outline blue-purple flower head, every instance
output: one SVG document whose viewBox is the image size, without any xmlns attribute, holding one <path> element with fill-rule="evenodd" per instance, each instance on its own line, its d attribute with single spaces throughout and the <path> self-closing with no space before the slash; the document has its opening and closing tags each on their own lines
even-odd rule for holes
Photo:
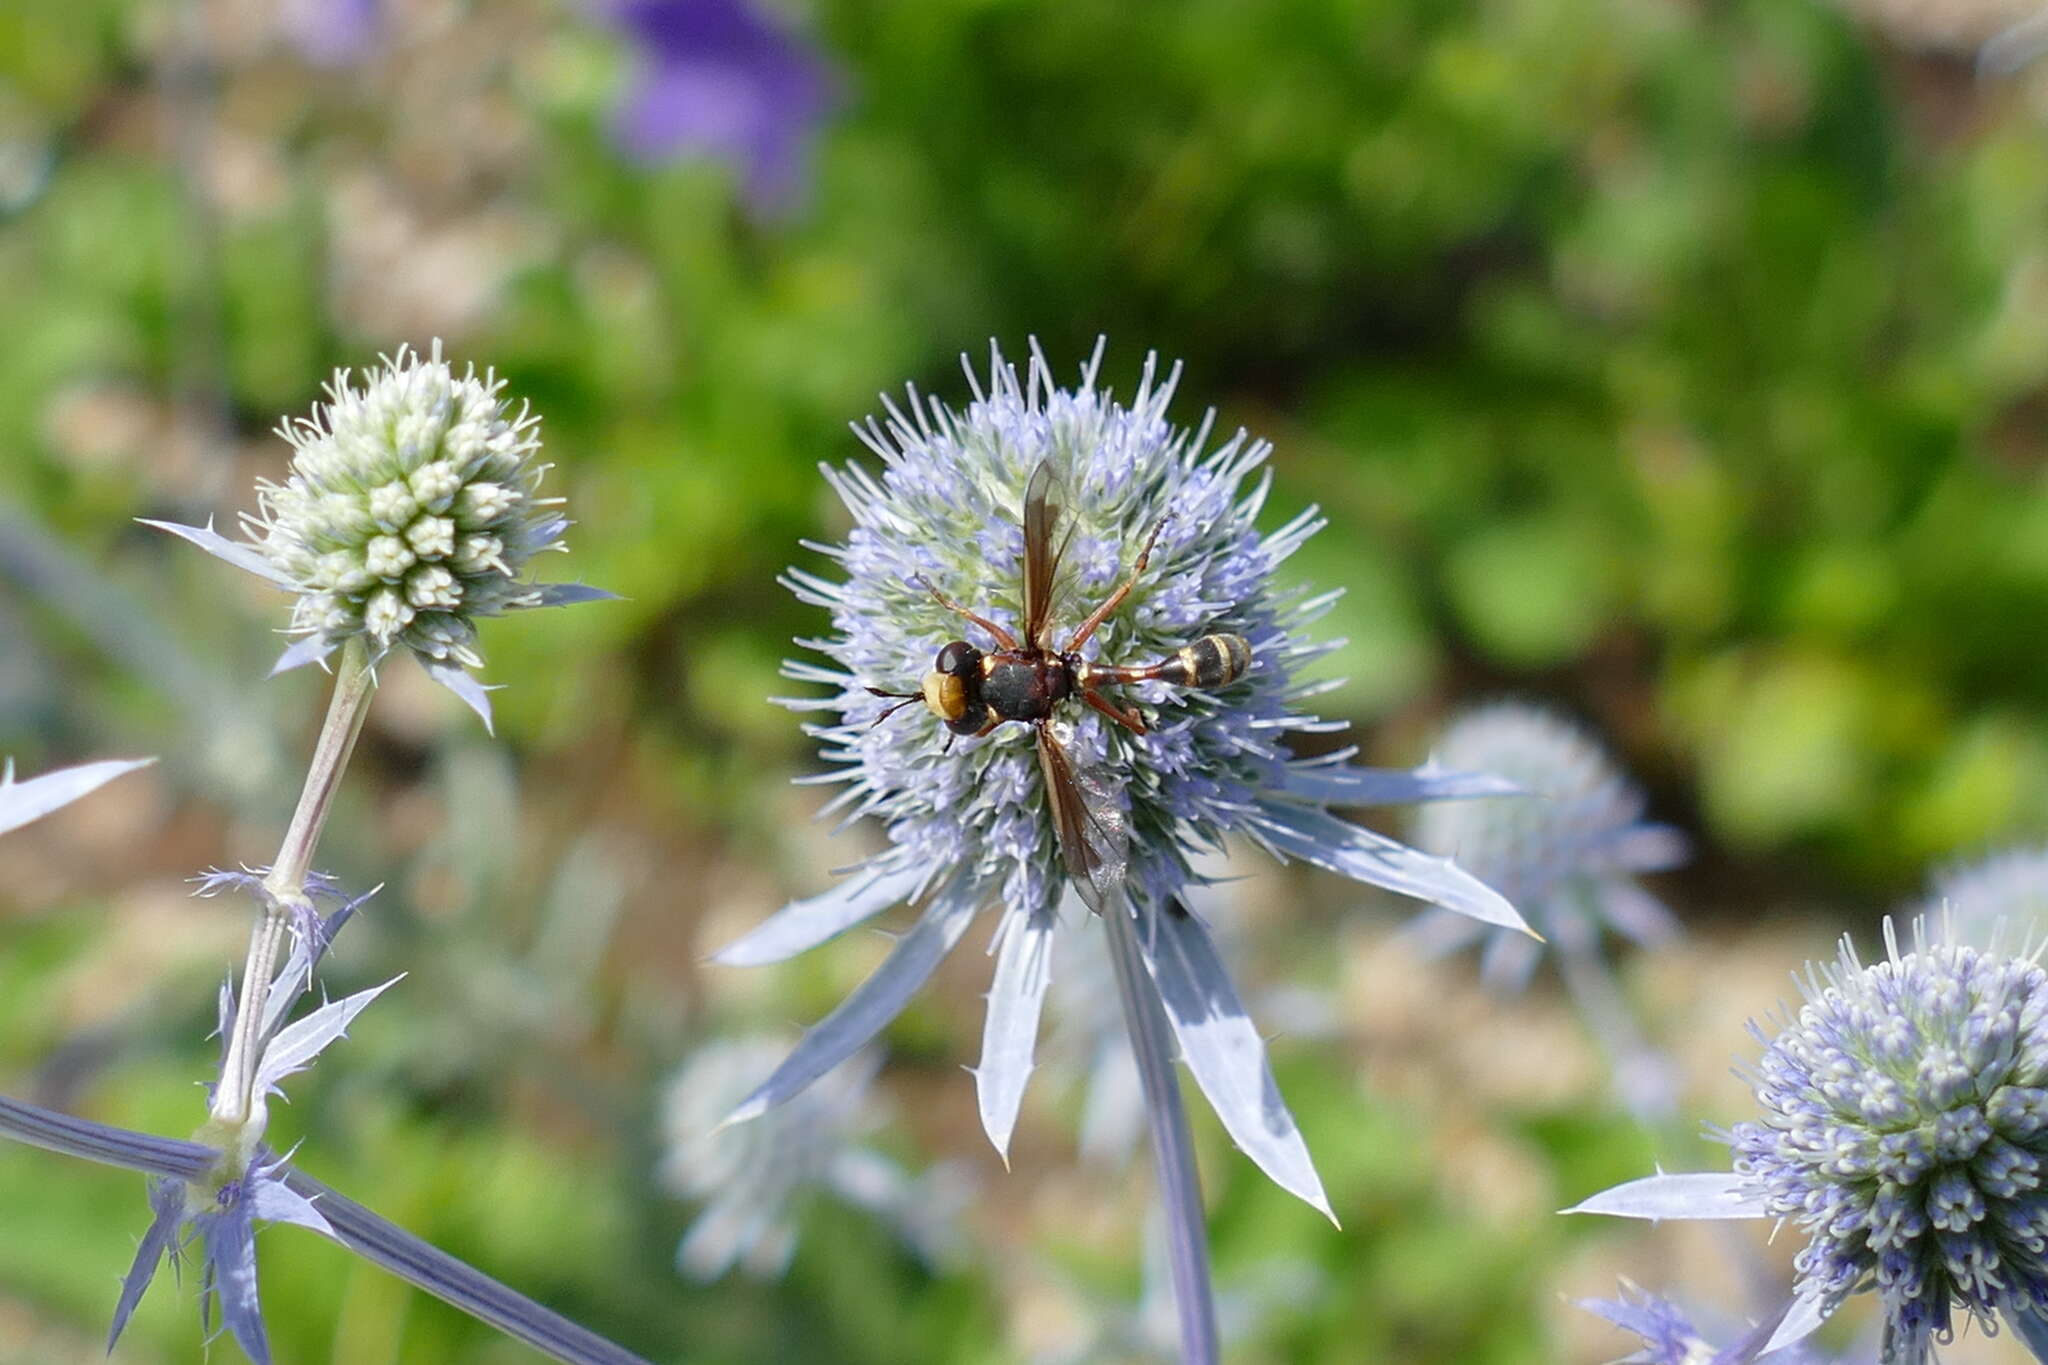
<svg viewBox="0 0 2048 1365">
<path fill-rule="evenodd" d="M 1902 1361 L 1924 1360 L 1933 1342 L 1948 1340 L 1957 1308 L 1993 1331 L 2000 1316 L 2037 1319 L 2048 1303 L 2048 975 L 2033 958 L 2002 957 L 1948 942 L 1925 942 L 1866 967 L 1846 945 L 1840 962 L 1810 979 L 1807 1002 L 1768 1045 L 1754 1076 L 1762 1117 L 1731 1129 L 1736 1168 L 1764 1198 L 1767 1213 L 1797 1222 L 1812 1238 L 1796 1260 L 1804 1288 L 1827 1304 L 1869 1287 L 1884 1301 L 1889 1349 Z"/>
<path fill-rule="evenodd" d="M 1051 910 L 1065 882 L 1028 726 L 1003 725 L 986 739 L 955 741 L 919 706 L 874 725 L 886 704 L 867 685 L 914 691 L 943 643 L 961 637 L 994 644 L 933 599 L 925 583 L 1018 634 L 1023 565 L 1022 491 L 1039 462 L 1051 458 L 1068 494 L 1067 597 L 1056 617 L 1070 628 L 1118 586 L 1147 536 L 1158 529 L 1148 568 L 1123 606 L 1082 649 L 1088 657 L 1112 663 L 1153 663 L 1208 632 L 1233 631 L 1249 640 L 1254 664 L 1237 683 L 1211 692 L 1144 683 L 1123 692 L 1149 714 L 1151 733 L 1139 737 L 1076 705 L 1067 746 L 1078 767 L 1102 766 L 1119 774 L 1132 825 L 1132 872 L 1142 897 L 1155 902 L 1190 882 L 1187 856 L 1247 821 L 1261 792 L 1281 786 L 1289 757 L 1280 735 L 1319 723 L 1297 715 L 1302 665 L 1328 651 L 1300 633 L 1330 599 L 1282 595 L 1269 583 L 1275 570 L 1322 522 L 1311 509 L 1269 535 L 1254 525 L 1266 484 L 1252 478 L 1271 448 L 1240 433 L 1211 451 L 1206 427 L 1191 434 L 1173 429 L 1163 415 L 1175 384 L 1147 372 L 1129 408 L 1096 389 L 1092 363 L 1078 391 L 1058 390 L 1036 356 L 1025 379 L 998 364 L 987 390 L 962 416 L 918 403 L 862 433 L 888 464 L 879 481 L 856 469 L 830 475 L 856 520 L 845 548 L 835 555 L 848 578 L 840 585 L 793 573 L 798 595 L 831 609 L 836 635 L 820 645 L 840 667 L 839 723 L 817 727 L 827 758 L 842 765 L 851 810 L 880 817 L 909 864 L 971 868 L 1017 911 Z"/>
<path fill-rule="evenodd" d="M 2009 1325 L 2041 1360 L 2048 1355 L 2048 1024 L 2048 974 L 2033 957 L 1996 954 L 1921 932 L 1911 952 L 1902 952 L 1888 922 L 1886 958 L 1866 966 L 1845 941 L 1837 963 L 1808 970 L 1798 1015 L 1777 1020 L 1751 1077 L 1761 1115 L 1726 1132 L 1734 1156 L 1731 1174 L 1661 1175 L 1634 1181 L 1586 1201 L 1578 1210 L 1638 1217 L 1766 1217 L 1798 1225 L 1809 1239 L 1795 1259 L 1797 1293 L 1767 1350 L 1799 1341 L 1854 1293 L 1873 1292 L 1883 1308 L 1883 1365 L 1926 1365 L 1964 1317 L 1990 1333 Z"/>
<path fill-rule="evenodd" d="M 615 117 L 615 135 L 622 149 L 637 160 L 651 162 L 695 155 L 723 160 L 741 173 L 747 201 L 757 212 L 774 213 L 793 207 L 806 185 L 812 141 L 831 103 L 831 82 L 824 63 L 780 18 L 753 0 L 626 0 L 615 9 L 617 21 L 638 44 L 641 68 Z"/>
<path fill-rule="evenodd" d="M 1604 925 L 1639 943 L 1660 943 L 1676 932 L 1670 913 L 1632 879 L 1637 874 L 1670 868 L 1685 857 L 1685 841 L 1678 831 L 1644 820 L 1644 793 L 1616 765 L 1600 743 L 1579 726 L 1538 706 L 1507 700 L 1475 708 L 1454 719 L 1431 748 L 1434 760 L 1452 769 L 1493 772 L 1516 783 L 1530 795 L 1435 803 L 1418 808 L 1412 824 L 1417 847 L 1448 856 L 1511 900 L 1545 939 L 1566 951 L 1595 946 Z M 1487 948 L 1488 978 L 1520 986 L 1534 966 L 1542 945 L 1525 935 L 1493 934 Z M 1472 921 L 1439 916 L 1428 932 L 1462 943 L 1487 931 Z"/>
<path fill-rule="evenodd" d="M 1511 781 L 1527 794 L 1421 806 L 1413 822 L 1417 847 L 1449 856 L 1512 901 L 1550 944 L 1570 994 L 1611 1065 L 1615 1093 L 1634 1113 L 1648 1121 L 1662 1121 L 1675 1107 L 1677 1069 L 1646 1041 L 1601 951 L 1604 932 L 1610 929 L 1641 945 L 1658 945 L 1676 936 L 1677 924 L 1666 908 L 1636 882 L 1635 874 L 1670 868 L 1685 858 L 1686 842 L 1677 830 L 1644 820 L 1645 797 L 1596 740 L 1575 724 L 1527 702 L 1503 701 L 1471 709 L 1447 726 L 1432 749 L 1433 760 L 1452 769 L 1492 772 Z M 1486 935 L 1483 974 L 1496 985 L 1517 989 L 1526 984 L 1545 946 L 1529 936 L 1493 931 L 1462 916 L 1436 909 L 1417 924 L 1417 937 L 1429 950 L 1452 951 Z"/>
<path fill-rule="evenodd" d="M 1175 428 L 1165 416 L 1178 374 L 1161 376 L 1150 360 L 1128 404 L 1097 386 L 1099 349 L 1072 390 L 1059 388 L 1036 350 L 1023 373 L 994 354 L 986 382 L 969 372 L 975 400 L 962 412 L 916 395 L 858 432 L 883 465 L 826 471 L 854 523 L 844 545 L 815 547 L 836 561 L 840 580 L 792 569 L 791 588 L 831 614 L 832 632 L 807 644 L 831 662 L 790 664 L 788 675 L 828 691 L 790 704 L 822 718 L 810 726 L 843 790 L 829 808 L 882 822 L 890 845 L 836 889 L 789 906 L 717 956 L 733 966 L 782 960 L 908 899 L 922 913 L 875 975 L 814 1030 L 738 1113 L 757 1115 L 857 1049 L 897 1013 L 985 907 L 1001 908 L 978 1082 L 987 1133 L 1005 1151 L 1030 1070 L 1066 874 L 1030 726 L 1004 723 L 984 737 L 957 737 L 917 703 L 890 717 L 871 689 L 914 694 L 942 646 L 961 638 L 988 649 L 996 642 L 933 598 L 936 591 L 1014 632 L 1021 611 L 1025 488 L 1041 465 L 1057 478 L 1064 511 L 1054 538 L 1066 546 L 1052 604 L 1051 649 L 1114 591 L 1155 531 L 1149 565 L 1081 653 L 1114 665 L 1151 665 L 1207 633 L 1232 632 L 1250 642 L 1251 666 L 1230 684 L 1203 691 L 1156 682 L 1117 688 L 1117 702 L 1143 710 L 1149 732 L 1138 735 L 1071 700 L 1049 722 L 1077 769 L 1128 830 L 1128 894 L 1160 1000 L 1193 1073 L 1234 1137 L 1279 1182 L 1321 1206 L 1322 1191 L 1266 1067 L 1264 1049 L 1198 916 L 1178 911 L 1177 892 L 1198 881 L 1188 859 L 1237 831 L 1270 850 L 1514 927 L 1521 923 L 1506 900 L 1456 867 L 1330 815 L 1326 804 L 1364 805 L 1512 790 L 1499 780 L 1443 771 L 1389 772 L 1347 766 L 1348 751 L 1313 761 L 1294 761 L 1281 740 L 1286 731 L 1335 728 L 1300 710 L 1318 685 L 1302 669 L 1326 651 L 1303 633 L 1330 600 L 1275 585 L 1276 570 L 1321 523 L 1313 508 L 1263 532 L 1266 442 Z"/>
</svg>

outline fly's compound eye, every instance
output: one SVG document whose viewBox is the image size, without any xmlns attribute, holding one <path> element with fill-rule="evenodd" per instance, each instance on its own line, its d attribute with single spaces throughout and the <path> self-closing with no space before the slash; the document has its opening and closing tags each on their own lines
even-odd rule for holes
<svg viewBox="0 0 2048 1365">
<path fill-rule="evenodd" d="M 936 656 L 935 671 L 953 677 L 965 677 L 978 671 L 982 652 L 964 641 L 954 641 L 944 646 Z"/>
</svg>

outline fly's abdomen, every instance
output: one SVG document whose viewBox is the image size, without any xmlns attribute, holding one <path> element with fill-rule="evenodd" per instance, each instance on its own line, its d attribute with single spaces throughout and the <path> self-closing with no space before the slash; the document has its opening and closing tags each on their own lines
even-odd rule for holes
<svg viewBox="0 0 2048 1365">
<path fill-rule="evenodd" d="M 1213 690 L 1226 686 L 1243 676 L 1250 666 L 1252 657 L 1248 641 L 1239 634 L 1217 633 L 1204 636 L 1179 649 L 1173 657 L 1160 665 L 1159 678 L 1181 686 Z"/>
</svg>

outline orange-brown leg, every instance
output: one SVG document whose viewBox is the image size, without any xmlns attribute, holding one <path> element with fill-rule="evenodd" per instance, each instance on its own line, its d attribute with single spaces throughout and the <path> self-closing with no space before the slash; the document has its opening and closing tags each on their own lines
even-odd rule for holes
<svg viewBox="0 0 2048 1365">
<path fill-rule="evenodd" d="M 1100 605 L 1079 627 L 1060 652 L 1069 653 L 1079 648 L 1122 603 L 1132 590 L 1147 566 L 1151 549 L 1165 523 L 1164 517 L 1152 528 L 1129 575 L 1113 594 Z"/>
<path fill-rule="evenodd" d="M 1127 709 L 1117 706 L 1092 688 L 1083 686 L 1080 695 L 1085 703 L 1103 715 L 1139 735 L 1147 735 L 1148 729 L 1141 715 L 1133 709 Z"/>
<path fill-rule="evenodd" d="M 958 604 L 941 593 L 927 581 L 921 578 L 914 580 L 926 590 L 937 603 L 985 630 L 997 643 L 1000 648 L 1006 650 L 1016 650 L 1018 646 L 1016 639 L 1000 626 Z"/>
</svg>

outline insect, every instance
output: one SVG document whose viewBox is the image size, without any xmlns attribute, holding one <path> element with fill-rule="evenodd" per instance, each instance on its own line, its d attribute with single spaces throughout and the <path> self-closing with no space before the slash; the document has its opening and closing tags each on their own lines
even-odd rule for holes
<svg viewBox="0 0 2048 1365">
<path fill-rule="evenodd" d="M 1066 499 L 1049 461 L 1033 472 L 1023 497 L 1024 601 L 1022 641 L 997 624 L 924 585 L 938 604 L 985 631 L 998 647 L 988 652 L 957 638 L 941 647 L 918 692 L 869 691 L 879 696 L 904 699 L 883 712 L 877 723 L 920 699 L 953 735 L 985 736 L 1007 720 L 1031 725 L 1066 869 L 1086 903 L 1099 913 L 1124 883 L 1127 833 L 1108 778 L 1098 767 L 1077 771 L 1050 724 L 1057 706 L 1075 698 L 1136 735 L 1148 733 L 1144 717 L 1104 695 L 1100 688 L 1156 680 L 1209 691 L 1241 678 L 1253 662 L 1249 641 L 1235 633 L 1210 633 L 1180 648 L 1169 658 L 1144 666 L 1111 666 L 1084 659 L 1078 651 L 1126 599 L 1145 570 L 1161 527 L 1151 529 L 1127 578 L 1054 650 L 1047 643 L 1056 578 L 1073 529 L 1060 527 Z"/>
</svg>

